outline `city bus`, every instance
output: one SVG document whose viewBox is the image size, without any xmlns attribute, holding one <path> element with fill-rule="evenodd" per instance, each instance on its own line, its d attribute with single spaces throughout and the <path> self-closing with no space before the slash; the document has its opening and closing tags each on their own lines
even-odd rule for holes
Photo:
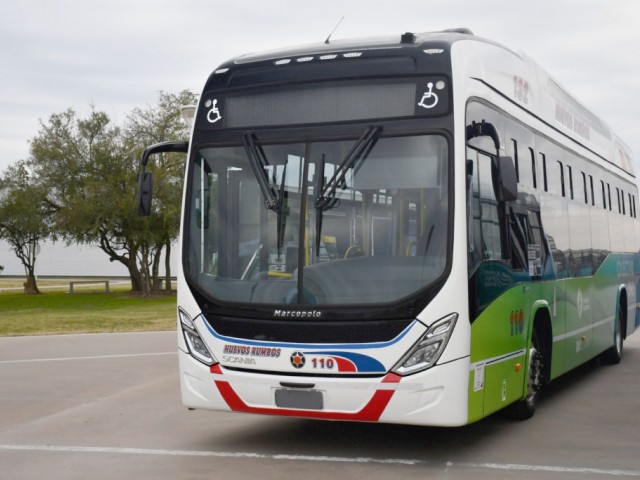
<svg viewBox="0 0 640 480">
<path fill-rule="evenodd" d="M 597 117 L 528 57 L 462 29 L 352 41 L 335 41 L 237 57 L 212 71 L 195 108 L 191 140 L 150 146 L 142 156 L 138 208 L 142 216 L 152 211 L 150 157 L 168 151 L 187 153 L 180 243 L 181 259 L 178 275 L 177 335 L 182 402 L 190 408 L 317 419 L 460 427 L 502 410 L 518 420 L 532 417 L 545 384 L 595 357 L 612 365 L 621 361 L 624 341 L 640 324 L 637 306 L 640 228 L 637 216 L 638 194 L 630 149 Z"/>
</svg>

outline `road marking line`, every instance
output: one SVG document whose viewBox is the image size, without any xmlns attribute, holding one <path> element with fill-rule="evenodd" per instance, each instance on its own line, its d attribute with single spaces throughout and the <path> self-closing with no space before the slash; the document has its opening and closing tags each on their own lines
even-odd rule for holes
<svg viewBox="0 0 640 480">
<path fill-rule="evenodd" d="M 540 472 L 564 474 L 581 474 L 614 476 L 619 477 L 640 477 L 640 471 L 634 470 L 609 469 L 578 467 L 569 467 L 542 465 L 486 463 L 463 462 L 459 463 L 449 461 L 445 463 L 416 459 L 409 459 L 362 457 L 346 457 L 284 454 L 264 454 L 252 452 L 236 452 L 158 449 L 103 447 L 65 446 L 45 445 L 0 445 L 0 450 L 13 451 L 50 452 L 104 454 L 148 455 L 165 456 L 190 457 L 202 457 L 279 460 L 292 461 L 332 462 L 343 463 L 370 464 L 405 465 L 411 466 L 422 465 L 433 467 L 442 466 L 448 469 L 455 468 L 508 471 L 517 472 Z"/>
<path fill-rule="evenodd" d="M 70 357 L 48 358 L 13 360 L 0 360 L 0 365 L 5 364 L 33 363 L 40 362 L 70 361 L 79 360 L 106 359 L 140 357 L 156 356 L 173 355 L 177 355 L 177 351 L 170 352 L 145 353 L 135 354 L 118 354 L 108 355 L 92 356 Z"/>
<path fill-rule="evenodd" d="M 226 452 L 187 450 L 152 449 L 130 448 L 102 447 L 61 446 L 47 445 L 0 445 L 0 450 L 9 450 L 47 452 L 82 453 L 128 454 L 141 455 L 175 456 L 196 457 L 239 458 L 268 459 L 275 460 L 301 460 L 323 462 L 373 463 L 388 464 L 417 465 L 425 462 L 420 460 L 402 459 L 379 459 L 368 457 L 345 457 L 323 456 L 276 454 L 265 454 L 249 452 Z"/>
<path fill-rule="evenodd" d="M 34 339 L 46 339 L 51 340 L 64 339 L 70 337 L 107 336 L 112 336 L 127 335 L 131 336 L 138 335 L 156 335 L 160 334 L 167 335 L 175 335 L 177 330 L 173 330 L 143 331 L 113 332 L 74 333 L 48 334 L 29 335 L 10 337 L 0 337 L 0 341 L 4 341 L 6 343 L 11 342 L 30 341 Z"/>
<path fill-rule="evenodd" d="M 604 475 L 611 476 L 634 477 L 640 477 L 640 471 L 615 469 L 607 469 L 580 467 L 569 467 L 538 465 L 514 464 L 481 463 L 463 463 L 452 465 L 458 467 L 510 471 L 544 472 L 551 473 L 582 474 Z"/>
</svg>

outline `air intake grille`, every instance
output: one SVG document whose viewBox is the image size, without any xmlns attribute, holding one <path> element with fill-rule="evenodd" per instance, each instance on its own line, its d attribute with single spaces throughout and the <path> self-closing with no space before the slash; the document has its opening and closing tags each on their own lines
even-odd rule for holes
<svg viewBox="0 0 640 480">
<path fill-rule="evenodd" d="M 220 335 L 241 339 L 252 340 L 291 343 L 363 343 L 386 342 L 395 338 L 412 323 L 414 319 L 377 321 L 321 322 L 314 322 L 263 320 L 253 320 L 217 317 L 209 315 L 206 318 L 212 328 Z"/>
</svg>

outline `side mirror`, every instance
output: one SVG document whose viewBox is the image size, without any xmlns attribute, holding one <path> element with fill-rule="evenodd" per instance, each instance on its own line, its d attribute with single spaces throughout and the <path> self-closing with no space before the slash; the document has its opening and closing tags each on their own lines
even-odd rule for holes
<svg viewBox="0 0 640 480">
<path fill-rule="evenodd" d="M 493 180 L 495 196 L 498 201 L 503 202 L 513 201 L 517 199 L 517 176 L 513 160 L 511 157 L 497 157 L 497 162 L 494 162 L 493 167 Z"/>
<path fill-rule="evenodd" d="M 137 212 L 138 216 L 149 216 L 151 211 L 153 183 L 151 172 L 146 172 L 146 166 L 150 156 L 155 154 L 169 152 L 188 153 L 189 142 L 177 141 L 169 141 L 149 146 L 143 153 L 141 161 L 141 170 L 139 180 L 137 202 Z"/>
<path fill-rule="evenodd" d="M 143 172 L 140 173 L 139 182 L 137 204 L 137 212 L 138 216 L 150 216 L 151 208 L 153 189 L 153 183 L 152 172 Z"/>
</svg>

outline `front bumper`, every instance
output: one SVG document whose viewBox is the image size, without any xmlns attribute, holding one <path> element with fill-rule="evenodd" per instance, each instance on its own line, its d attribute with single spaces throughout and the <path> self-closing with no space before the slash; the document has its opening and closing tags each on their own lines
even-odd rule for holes
<svg viewBox="0 0 640 480">
<path fill-rule="evenodd" d="M 469 371 L 469 358 L 464 358 L 405 377 L 390 373 L 380 377 L 347 377 L 291 376 L 272 374 L 253 373 L 227 369 L 216 364 L 210 368 L 198 362 L 180 350 L 179 355 L 182 400 L 186 407 L 284 416 L 332 420 L 377 422 L 440 426 L 457 426 L 467 424 Z M 320 392 L 322 399 L 322 409 L 284 408 L 276 406 L 276 392 L 287 388 Z"/>
</svg>

